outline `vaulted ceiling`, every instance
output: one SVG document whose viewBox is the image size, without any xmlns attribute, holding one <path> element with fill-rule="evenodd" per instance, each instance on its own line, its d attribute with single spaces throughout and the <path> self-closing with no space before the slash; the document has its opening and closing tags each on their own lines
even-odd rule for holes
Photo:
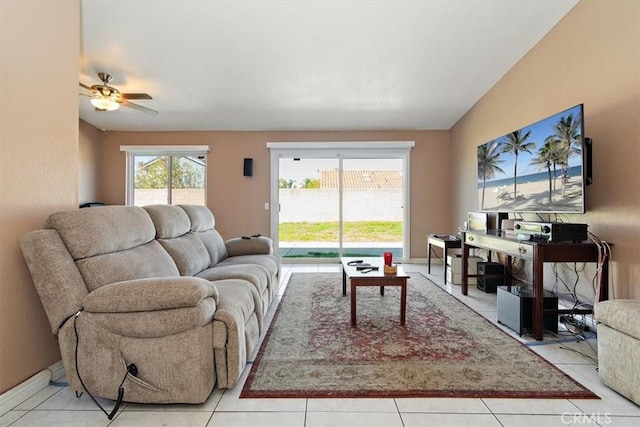
<svg viewBox="0 0 640 427">
<path fill-rule="evenodd" d="M 538 0 L 310 1 L 206 1 L 202 0 L 144 1 L 82 0 L 82 11 L 80 81 L 88 85 L 100 83 L 97 72 L 108 72 L 114 77 L 110 84 L 122 92 L 148 92 L 154 99 L 132 101 L 160 112 L 155 117 L 129 107 L 107 112 L 94 110 L 87 97 L 79 96 L 80 118 L 103 130 L 382 130 L 448 129 L 466 112 L 574 6 L 578 0 Z"/>
</svg>

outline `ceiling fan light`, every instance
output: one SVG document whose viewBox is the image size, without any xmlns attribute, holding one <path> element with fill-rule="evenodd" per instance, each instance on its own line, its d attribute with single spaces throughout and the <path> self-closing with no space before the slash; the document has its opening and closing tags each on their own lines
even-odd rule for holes
<svg viewBox="0 0 640 427">
<path fill-rule="evenodd" d="M 120 104 L 113 100 L 108 97 L 97 97 L 91 99 L 91 103 L 95 108 L 103 110 L 111 111 L 119 109 Z"/>
</svg>

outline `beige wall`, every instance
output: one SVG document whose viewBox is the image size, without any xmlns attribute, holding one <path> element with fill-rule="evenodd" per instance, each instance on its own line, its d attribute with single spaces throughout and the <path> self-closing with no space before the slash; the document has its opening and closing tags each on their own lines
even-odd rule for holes
<svg viewBox="0 0 640 427">
<path fill-rule="evenodd" d="M 2 235 L 0 242 L 0 367 L 0 394 L 59 360 L 61 356 L 18 246 L 18 237 L 31 229 L 41 228 L 47 215 L 54 211 L 76 207 L 78 200 L 78 94 L 79 1 L 35 1 L 23 2 L 2 0 L 0 5 L 0 228 Z"/>
<path fill-rule="evenodd" d="M 453 207 L 458 225 L 462 223 L 467 212 L 475 210 L 477 205 L 476 176 L 476 147 L 480 144 L 579 103 L 585 106 L 585 134 L 594 140 L 593 151 L 594 183 L 586 189 L 587 215 L 563 215 L 567 221 L 588 223 L 591 231 L 601 238 L 614 243 L 612 273 L 615 296 L 619 298 L 640 298 L 640 172 L 640 1 L 606 1 L 582 0 L 515 66 L 451 129 L 453 190 L 455 195 Z"/>
<path fill-rule="evenodd" d="M 101 200 L 101 196 L 99 182 L 99 166 L 101 163 L 101 145 L 103 132 L 82 120 L 79 120 L 79 203 L 96 202 Z"/>
<path fill-rule="evenodd" d="M 416 145 L 411 152 L 411 216 L 411 254 L 413 258 L 426 256 L 425 235 L 429 233 L 448 233 L 455 230 L 450 212 L 451 190 L 448 167 L 450 154 L 448 131 L 389 131 L 384 132 L 107 132 L 103 147 L 101 176 L 102 194 L 105 202 L 112 204 L 123 204 L 125 200 L 125 155 L 120 150 L 120 145 L 175 145 L 180 144 L 209 146 L 207 188 L 207 204 L 215 214 L 218 229 L 225 238 L 252 233 L 270 234 L 269 212 L 264 209 L 264 203 L 269 202 L 270 154 L 266 142 L 374 141 L 415 141 Z M 254 159 L 253 177 L 243 177 L 243 160 L 246 156 Z"/>
</svg>

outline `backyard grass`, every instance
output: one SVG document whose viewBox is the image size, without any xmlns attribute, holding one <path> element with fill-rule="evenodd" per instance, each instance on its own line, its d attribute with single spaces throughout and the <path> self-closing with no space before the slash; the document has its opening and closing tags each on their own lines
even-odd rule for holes
<svg viewBox="0 0 640 427">
<path fill-rule="evenodd" d="M 345 222 L 343 226 L 343 242 L 397 242 L 402 241 L 403 233 L 401 221 L 363 221 L 361 222 Z M 279 241 L 292 242 L 337 242 L 339 233 L 338 222 L 297 222 L 281 223 L 279 227 Z"/>
</svg>

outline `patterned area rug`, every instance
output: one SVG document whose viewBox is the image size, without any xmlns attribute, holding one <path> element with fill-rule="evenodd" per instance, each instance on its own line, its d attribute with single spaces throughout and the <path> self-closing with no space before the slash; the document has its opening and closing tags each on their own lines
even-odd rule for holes
<svg viewBox="0 0 640 427">
<path fill-rule="evenodd" d="M 598 397 L 420 274 L 412 273 L 408 283 L 406 327 L 399 325 L 399 287 L 385 287 L 385 297 L 374 287 L 359 287 L 357 293 L 357 328 L 350 327 L 350 296 L 342 296 L 341 273 L 294 273 L 292 277 L 243 389 L 240 397 L 503 397 L 540 398 L 596 398 Z"/>
</svg>

